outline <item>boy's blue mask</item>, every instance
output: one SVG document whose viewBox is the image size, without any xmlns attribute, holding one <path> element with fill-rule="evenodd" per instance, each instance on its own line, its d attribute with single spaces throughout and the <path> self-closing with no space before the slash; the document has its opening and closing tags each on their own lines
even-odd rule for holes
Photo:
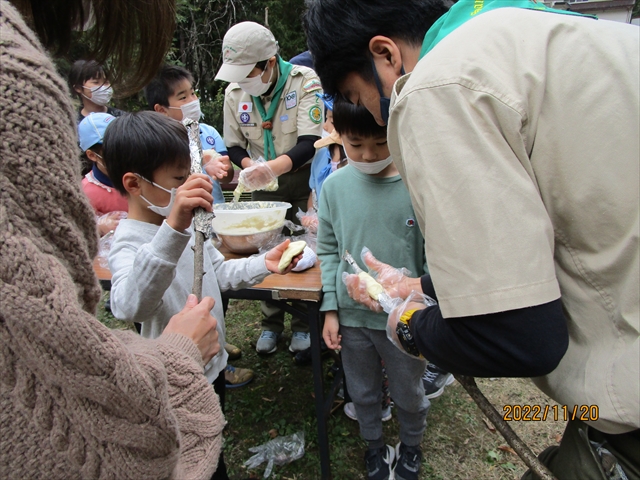
<svg viewBox="0 0 640 480">
<path fill-rule="evenodd" d="M 384 96 L 380 79 L 372 56 L 370 57 L 374 78 L 378 91 L 380 98 L 380 109 L 381 117 L 386 126 L 388 122 L 390 105 L 390 98 Z M 404 65 L 401 68 L 401 75 L 405 75 Z"/>
</svg>

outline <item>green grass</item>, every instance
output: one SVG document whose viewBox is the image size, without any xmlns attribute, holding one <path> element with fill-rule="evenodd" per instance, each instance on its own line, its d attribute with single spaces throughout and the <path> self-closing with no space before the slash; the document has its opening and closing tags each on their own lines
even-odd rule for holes
<svg viewBox="0 0 640 480">
<path fill-rule="evenodd" d="M 255 378 L 248 386 L 226 391 L 225 459 L 231 479 L 262 478 L 265 464 L 250 472 L 242 466 L 253 454 L 248 449 L 267 442 L 274 436 L 288 435 L 298 431 L 305 431 L 305 453 L 302 458 L 284 466 L 275 466 L 271 478 L 275 480 L 313 480 L 321 478 L 311 366 L 297 366 L 287 348 L 291 335 L 288 325 L 275 353 L 265 357 L 256 354 L 255 345 L 260 329 L 261 314 L 258 302 L 231 299 L 226 318 L 228 341 L 242 349 L 244 355 L 232 365 L 254 370 Z M 519 479 L 526 469 L 518 457 L 499 448 L 507 444 L 500 435 L 489 430 L 481 413 L 457 382 L 447 388 L 442 396 L 433 401 L 422 446 L 424 458 L 421 475 L 423 480 L 476 479 Z M 337 404 L 328 424 L 331 464 L 334 480 L 359 480 L 365 478 L 363 460 L 366 445 L 359 435 L 358 424 L 344 415 L 341 405 Z M 552 403 L 526 379 L 502 379 L 494 381 L 483 379 L 477 383 L 500 412 L 505 403 Z M 564 426 L 559 422 L 519 422 L 511 425 L 536 453 L 556 441 Z M 394 409 L 393 420 L 382 424 L 386 442 L 394 446 L 398 440 L 397 416 Z M 112 328 L 127 328 L 128 324 L 119 322 L 101 308 L 98 319 Z M 323 360 L 326 388 L 329 382 L 332 359 Z"/>
</svg>

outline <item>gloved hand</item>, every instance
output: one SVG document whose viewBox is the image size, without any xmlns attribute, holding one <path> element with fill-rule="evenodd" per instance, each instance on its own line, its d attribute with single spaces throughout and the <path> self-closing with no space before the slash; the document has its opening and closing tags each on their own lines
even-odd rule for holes
<svg viewBox="0 0 640 480">
<path fill-rule="evenodd" d="M 386 329 L 388 339 L 398 348 L 404 353 L 415 358 L 415 355 L 411 355 L 407 353 L 398 338 L 396 330 L 401 317 L 406 313 L 411 318 L 415 312 L 436 304 L 434 300 L 424 294 L 413 291 L 407 295 L 407 297 L 404 302 L 394 309 L 389 313 Z"/>
<path fill-rule="evenodd" d="M 364 263 L 369 269 L 369 274 L 377 280 L 384 288 L 387 294 L 392 298 L 400 298 L 404 299 L 414 290 L 419 291 L 419 279 L 410 277 L 411 272 L 405 268 L 398 269 L 382 262 L 376 259 L 368 248 L 364 247 L 361 253 L 361 258 Z"/>
<path fill-rule="evenodd" d="M 355 301 L 364 305 L 373 311 L 378 313 L 384 310 L 378 301 L 372 299 L 367 290 L 366 283 L 360 279 L 360 277 L 356 274 L 350 274 L 346 272 L 342 272 L 342 280 L 346 287 L 348 295 Z"/>
<path fill-rule="evenodd" d="M 301 225 L 305 227 L 309 233 L 317 233 L 318 223 L 318 218 L 316 210 L 312 206 L 307 212 L 303 212 L 299 207 L 296 217 L 300 220 Z"/>
<path fill-rule="evenodd" d="M 277 190 L 278 186 L 277 181 L 277 177 L 272 170 L 267 162 L 261 157 L 252 161 L 251 165 L 240 172 L 238 183 L 239 185 L 243 185 L 245 191 L 265 190 L 270 191 Z"/>
<path fill-rule="evenodd" d="M 100 237 L 101 237 L 110 232 L 115 230 L 118 225 L 120 220 L 127 218 L 127 212 L 121 211 L 111 211 L 96 218 L 97 225 Z"/>
</svg>

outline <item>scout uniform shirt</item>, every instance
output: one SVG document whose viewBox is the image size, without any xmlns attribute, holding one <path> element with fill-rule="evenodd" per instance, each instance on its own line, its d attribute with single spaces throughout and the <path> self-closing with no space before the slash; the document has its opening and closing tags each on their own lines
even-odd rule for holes
<svg viewBox="0 0 640 480">
<path fill-rule="evenodd" d="M 296 145 L 298 137 L 305 135 L 322 136 L 323 104 L 315 93 L 321 91 L 321 84 L 316 74 L 312 69 L 301 66 L 293 66 L 282 92 L 280 103 L 272 120 L 272 135 L 277 156 L 284 154 Z M 243 91 L 237 83 L 232 83 L 226 88 L 224 111 L 224 138 L 227 149 L 236 146 L 247 150 L 253 160 L 261 156 L 267 160 L 264 151 L 262 120 L 257 108 L 253 102 L 251 95 Z M 262 97 L 264 108 L 268 111 L 272 95 Z"/>
</svg>

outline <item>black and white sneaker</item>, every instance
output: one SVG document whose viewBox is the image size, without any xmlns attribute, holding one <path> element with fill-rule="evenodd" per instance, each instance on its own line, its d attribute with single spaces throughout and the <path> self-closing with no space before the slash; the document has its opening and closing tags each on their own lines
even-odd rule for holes
<svg viewBox="0 0 640 480">
<path fill-rule="evenodd" d="M 410 447 L 402 443 L 398 443 L 395 450 L 396 458 L 396 463 L 394 470 L 395 480 L 419 480 L 419 473 L 422 460 L 422 453 L 419 446 Z"/>
<path fill-rule="evenodd" d="M 394 480 L 392 466 L 394 459 L 394 449 L 391 445 L 386 445 L 379 449 L 368 449 L 366 452 L 364 457 L 368 480 Z"/>
<path fill-rule="evenodd" d="M 438 397 L 444 392 L 444 387 L 452 384 L 455 380 L 452 374 L 441 369 L 434 364 L 428 364 L 422 377 L 423 384 L 426 398 L 431 399 Z"/>
</svg>

